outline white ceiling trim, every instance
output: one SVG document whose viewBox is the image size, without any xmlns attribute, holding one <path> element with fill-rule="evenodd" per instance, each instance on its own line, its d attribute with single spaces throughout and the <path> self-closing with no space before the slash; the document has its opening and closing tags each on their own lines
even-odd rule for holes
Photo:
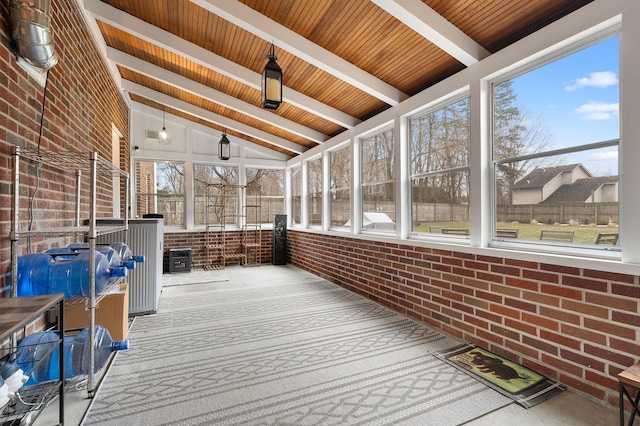
<svg viewBox="0 0 640 426">
<path fill-rule="evenodd" d="M 106 44 L 97 24 L 95 17 L 88 14 L 83 5 L 83 0 L 76 0 L 76 5 L 79 11 L 83 12 L 81 14 L 92 36 L 92 38 L 104 61 L 117 87 L 121 87 L 121 77 L 115 64 L 108 62 L 106 55 Z M 121 91 L 123 98 L 128 106 L 131 107 L 131 101 L 125 93 Z"/>
<path fill-rule="evenodd" d="M 248 103 L 177 74 L 110 47 L 106 49 L 108 58 L 118 64 L 159 81 L 231 109 L 315 142 L 322 143 L 330 138 L 326 135 Z"/>
<path fill-rule="evenodd" d="M 87 14 L 93 18 L 101 21 L 141 39 L 160 47 L 242 83 L 257 90 L 261 90 L 261 75 L 207 50 L 137 18 L 98 0 L 85 0 L 84 7 Z M 310 113 L 348 129 L 352 128 L 361 122 L 361 120 L 318 101 L 315 99 L 289 88 L 284 88 L 283 93 L 283 100 Z M 96 26 L 96 37 L 103 38 Z"/>
<path fill-rule="evenodd" d="M 489 52 L 459 29 L 420 0 L 371 0 L 371 1 L 428 40 L 465 65 L 470 66 L 489 56 Z"/>
<path fill-rule="evenodd" d="M 230 129 L 246 135 L 263 141 L 272 145 L 277 146 L 297 154 L 305 152 L 307 148 L 287 140 L 220 115 L 164 94 L 128 80 L 122 80 L 123 89 L 140 95 L 147 98 L 152 99 L 162 104 L 199 118 L 219 125 L 228 130 Z"/>
<path fill-rule="evenodd" d="M 191 2 L 220 17 L 269 42 L 274 44 L 292 54 L 390 105 L 394 106 L 408 98 L 408 95 L 343 59 L 245 5 L 236 1 L 231 2 L 227 0 L 190 0 Z"/>
<path fill-rule="evenodd" d="M 132 157 L 137 159 L 144 158 L 176 160 L 180 159 L 197 162 L 202 161 L 211 161 L 209 154 L 193 153 L 193 147 L 189 145 L 193 140 L 193 135 L 198 133 L 211 135 L 216 142 L 216 149 L 219 136 L 215 134 L 215 130 L 202 124 L 193 122 L 188 119 L 168 113 L 166 116 L 166 122 L 176 124 L 187 129 L 187 147 L 185 153 L 162 150 L 160 145 L 156 148 L 142 147 L 138 150 L 132 150 Z M 232 136 L 231 140 L 233 144 L 239 146 L 241 154 L 239 157 L 233 156 L 229 163 L 236 163 L 243 158 L 242 150 L 250 150 L 261 157 L 252 157 L 252 164 L 254 159 L 258 165 L 280 166 L 280 161 L 285 161 L 291 157 L 287 154 L 276 151 L 268 147 L 258 145 L 239 136 Z M 136 123 L 141 122 L 139 115 L 152 117 L 162 120 L 162 115 L 159 110 L 155 108 L 137 101 L 132 101 L 132 120 Z M 185 154 L 184 157 L 177 157 Z"/>
</svg>

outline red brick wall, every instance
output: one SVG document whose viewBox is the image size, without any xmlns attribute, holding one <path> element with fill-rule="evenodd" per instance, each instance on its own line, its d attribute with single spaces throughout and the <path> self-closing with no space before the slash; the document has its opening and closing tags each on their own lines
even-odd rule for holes
<svg viewBox="0 0 640 426">
<path fill-rule="evenodd" d="M 639 278 L 634 276 L 426 248 L 400 244 L 368 241 L 347 237 L 324 235 L 288 230 L 288 253 L 291 263 L 402 313 L 534 369 L 573 388 L 613 405 L 618 405 L 617 373 L 640 360 L 640 295 Z"/>
<path fill-rule="evenodd" d="M 55 49 L 59 58 L 58 64 L 50 70 L 45 106 L 43 137 L 40 146 L 50 150 L 96 151 L 106 159 L 111 160 L 112 123 L 126 136 L 121 142 L 121 165 L 129 163 L 129 135 L 128 107 L 113 80 L 93 40 L 75 0 L 52 1 L 52 26 Z M 0 276 L 10 270 L 10 215 L 12 179 L 11 146 L 15 145 L 37 147 L 44 89 L 18 65 L 9 40 L 8 10 L 9 0 L 0 0 L 0 129 Z M 34 229 L 72 224 L 75 216 L 75 177 L 73 172 L 63 175 L 54 170 L 42 167 L 34 211 Z M 28 222 L 28 196 L 35 190 L 36 168 L 31 164 L 24 164 L 21 171 L 21 201 L 20 217 L 24 227 Z M 111 179 L 100 185 L 99 216 L 110 216 L 112 207 Z M 34 241 L 31 251 L 41 251 L 57 241 Z M 88 217 L 88 203 L 82 203 L 82 218 Z M 83 187 L 83 196 L 88 195 L 89 188 L 86 183 Z"/>
<path fill-rule="evenodd" d="M 192 263 L 193 267 L 201 267 L 207 263 L 205 244 L 205 232 L 201 231 L 193 232 L 167 232 L 165 229 L 164 240 L 164 270 L 166 273 L 169 269 L 168 264 L 168 250 L 174 248 L 184 248 L 188 247 L 192 249 Z M 261 230 L 261 247 L 259 248 L 260 258 L 262 263 L 271 263 L 272 249 L 272 234 L 271 230 Z M 240 252 L 241 250 L 240 246 L 242 234 L 239 230 L 232 232 L 226 232 L 226 237 L 227 251 Z M 239 265 L 240 259 L 234 258 L 226 260 L 226 265 Z"/>
</svg>

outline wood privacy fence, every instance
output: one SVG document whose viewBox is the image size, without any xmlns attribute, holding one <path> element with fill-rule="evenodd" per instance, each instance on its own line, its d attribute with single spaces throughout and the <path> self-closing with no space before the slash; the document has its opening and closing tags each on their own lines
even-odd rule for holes
<svg viewBox="0 0 640 426">
<path fill-rule="evenodd" d="M 567 203 L 559 204 L 497 205 L 497 222 L 510 222 L 529 223 L 534 219 L 541 223 L 568 223 L 572 220 L 585 224 L 606 225 L 612 223 L 618 223 L 618 203 Z M 465 204 L 423 203 L 412 203 L 412 217 L 414 224 L 434 222 L 469 222 L 469 206 Z M 184 221 L 184 205 L 182 199 L 166 197 L 157 200 L 157 212 L 165 215 L 165 225 L 182 225 Z M 331 210 L 332 226 L 341 226 L 350 220 L 350 201 L 332 201 Z M 364 212 L 386 213 L 395 223 L 396 219 L 395 204 L 390 202 L 368 203 L 362 207 Z M 262 216 L 263 222 L 270 222 L 274 214 L 282 214 L 283 206 L 282 198 L 263 202 Z M 198 209 L 196 223 L 203 223 L 203 211 Z"/>
<path fill-rule="evenodd" d="M 606 225 L 610 223 L 618 223 L 618 202 L 610 203 L 580 203 L 546 204 L 508 205 L 499 205 L 497 209 L 497 222 L 510 222 L 529 223 L 534 219 L 541 223 L 568 223 L 572 220 L 585 224 L 589 224 Z"/>
<path fill-rule="evenodd" d="M 497 222 L 510 222 L 529 223 L 534 219 L 541 223 L 568 223 L 573 220 L 586 224 L 606 225 L 612 223 L 618 223 L 618 203 L 567 203 L 563 204 L 497 205 Z M 469 222 L 469 206 L 465 204 L 423 203 L 412 203 L 412 218 L 414 225 L 433 222 Z M 332 225 L 336 226 L 344 223 L 349 220 L 349 208 L 347 202 L 332 202 Z M 362 211 L 386 213 L 394 222 L 396 218 L 395 204 L 387 202 L 367 204 Z"/>
</svg>

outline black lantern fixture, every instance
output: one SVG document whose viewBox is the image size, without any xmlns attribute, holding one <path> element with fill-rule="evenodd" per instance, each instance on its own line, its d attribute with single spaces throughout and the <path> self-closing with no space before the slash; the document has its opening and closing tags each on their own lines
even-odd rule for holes
<svg viewBox="0 0 640 426">
<path fill-rule="evenodd" d="M 277 63 L 277 57 L 274 53 L 274 46 L 272 42 L 270 53 L 267 57 L 269 60 L 264 69 L 262 76 L 262 107 L 268 109 L 277 109 L 282 101 L 282 70 Z"/>
<path fill-rule="evenodd" d="M 222 160 L 229 160 L 230 156 L 230 142 L 228 138 L 227 139 L 226 131 L 224 131 L 222 137 L 219 142 L 219 159 Z"/>
</svg>

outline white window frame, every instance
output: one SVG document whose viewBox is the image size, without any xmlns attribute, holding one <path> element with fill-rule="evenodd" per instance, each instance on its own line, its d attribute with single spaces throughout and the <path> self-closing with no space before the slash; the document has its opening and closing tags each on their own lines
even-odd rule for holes
<svg viewBox="0 0 640 426">
<path fill-rule="evenodd" d="M 467 171 L 471 181 L 471 96 L 470 91 L 465 91 L 453 94 L 432 104 L 416 113 L 407 116 L 408 129 L 406 139 L 404 142 L 407 146 L 408 155 L 409 155 L 407 172 L 408 176 L 408 183 L 406 191 L 408 191 L 409 215 L 409 220 L 408 227 L 411 239 L 435 239 L 458 240 L 459 243 L 468 244 L 469 236 L 463 236 L 452 234 L 448 235 L 413 231 L 413 178 L 426 177 L 456 172 Z M 411 132 L 412 121 L 418 118 L 429 114 L 466 99 L 469 99 L 470 118 L 469 127 L 469 165 L 446 169 L 413 175 L 411 168 Z M 468 227 L 471 233 L 471 220 Z M 471 190 L 469 190 L 469 198 L 471 198 Z M 471 204 L 469 208 L 471 216 Z"/>
<path fill-rule="evenodd" d="M 495 159 L 493 145 L 493 127 L 491 124 L 491 146 L 489 151 L 490 163 L 489 196 L 487 202 L 490 213 L 488 246 L 503 249 L 510 249 L 559 254 L 574 256 L 598 257 L 617 260 L 621 259 L 622 245 L 616 246 L 590 246 L 574 243 L 558 243 L 550 241 L 500 239 L 494 238 L 497 220 L 496 199 L 496 170 L 498 165 L 511 162 L 568 154 L 608 147 L 617 146 L 620 152 L 620 139 L 615 139 L 585 144 L 502 159 Z M 494 86 L 564 58 L 572 54 L 588 48 L 616 35 L 621 37 L 621 25 L 617 24 L 608 27 L 578 41 L 556 50 L 518 67 L 510 68 L 507 72 L 502 73 L 487 81 L 489 89 L 490 111 L 489 122 L 493 124 Z M 622 161 L 619 155 L 618 165 L 620 185 L 622 182 Z M 622 230 L 622 217 L 619 217 L 619 225 Z M 620 193 L 618 198 L 622 204 L 622 197 Z M 622 91 L 622 83 L 618 90 Z M 620 48 L 619 55 L 623 55 Z M 622 237 L 620 232 L 620 242 Z"/>
</svg>

